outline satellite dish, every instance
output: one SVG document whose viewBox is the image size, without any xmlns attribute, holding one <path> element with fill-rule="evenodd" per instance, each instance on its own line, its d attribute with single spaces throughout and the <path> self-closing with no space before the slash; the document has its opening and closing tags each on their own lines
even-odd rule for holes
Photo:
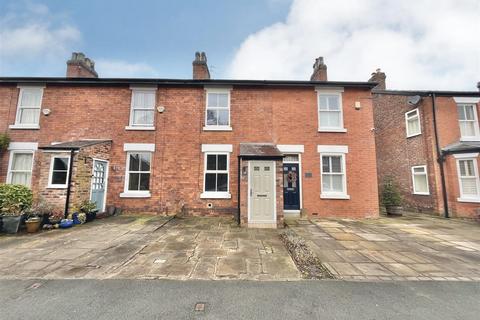
<svg viewBox="0 0 480 320">
<path fill-rule="evenodd" d="M 418 104 L 421 101 L 422 97 L 418 95 L 414 95 L 416 96 L 409 96 L 407 102 L 410 105 L 414 105 L 414 106 Z"/>
</svg>

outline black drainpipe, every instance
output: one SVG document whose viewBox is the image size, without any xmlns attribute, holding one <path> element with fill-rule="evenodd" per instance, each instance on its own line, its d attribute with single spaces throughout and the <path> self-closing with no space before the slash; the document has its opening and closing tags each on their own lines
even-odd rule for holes
<svg viewBox="0 0 480 320">
<path fill-rule="evenodd" d="M 67 183 L 67 189 L 65 207 L 65 218 L 67 218 L 70 199 L 71 189 L 71 181 L 73 169 L 73 161 L 75 149 L 71 149 L 70 152 L 69 171 Z"/>
<path fill-rule="evenodd" d="M 237 187 L 237 199 L 238 203 L 237 214 L 237 225 L 240 225 L 240 212 L 241 208 L 240 203 L 240 188 L 241 170 L 241 164 L 240 166 L 241 159 L 239 155 L 238 158 L 238 168 Z"/>
<path fill-rule="evenodd" d="M 437 152 L 437 160 L 440 166 L 441 183 L 442 189 L 442 194 L 444 206 L 444 217 L 449 218 L 448 198 L 447 193 L 445 177 L 444 168 L 444 164 L 445 158 L 441 151 L 440 146 L 438 134 L 438 129 L 436 119 L 436 98 L 435 93 L 431 93 L 432 104 L 433 114 L 433 119 L 435 139 L 436 146 Z"/>
</svg>

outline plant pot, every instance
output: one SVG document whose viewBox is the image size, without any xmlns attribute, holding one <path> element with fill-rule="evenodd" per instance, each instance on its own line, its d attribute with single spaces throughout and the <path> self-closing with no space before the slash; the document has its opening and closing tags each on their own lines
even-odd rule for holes
<svg viewBox="0 0 480 320">
<path fill-rule="evenodd" d="M 78 213 L 73 213 L 72 216 L 73 224 L 78 225 L 76 224 L 81 224 L 80 220 L 78 218 Z"/>
<path fill-rule="evenodd" d="M 402 216 L 403 214 L 403 207 L 401 206 L 386 206 L 386 211 L 387 215 L 396 216 Z"/>
<path fill-rule="evenodd" d="M 2 228 L 5 233 L 14 234 L 18 232 L 19 227 L 22 217 L 20 216 L 3 216 L 2 220 L 3 222 L 3 226 Z"/>
<path fill-rule="evenodd" d="M 42 216 L 40 225 L 41 225 L 42 228 L 44 226 L 42 225 L 50 224 L 49 216 L 46 214 Z"/>
<path fill-rule="evenodd" d="M 97 213 L 97 211 L 91 211 L 93 212 L 86 213 L 86 222 L 90 222 L 94 220 L 95 220 Z"/>
<path fill-rule="evenodd" d="M 40 225 L 42 221 L 40 218 L 32 218 L 27 220 L 26 221 L 26 228 L 28 233 L 34 233 L 39 231 Z"/>
<path fill-rule="evenodd" d="M 73 226 L 73 220 L 69 219 L 64 219 L 60 222 L 59 227 L 59 228 L 63 229 L 70 228 Z"/>
</svg>

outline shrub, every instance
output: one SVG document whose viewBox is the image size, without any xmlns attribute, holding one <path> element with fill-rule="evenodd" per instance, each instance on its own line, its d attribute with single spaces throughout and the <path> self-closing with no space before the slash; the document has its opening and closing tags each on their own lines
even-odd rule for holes
<svg viewBox="0 0 480 320">
<path fill-rule="evenodd" d="M 32 191 L 28 188 L 22 185 L 0 184 L 0 213 L 4 215 L 19 215 L 31 208 L 33 198 Z"/>
<path fill-rule="evenodd" d="M 41 198 L 40 198 L 36 201 L 35 201 L 30 211 L 31 211 L 32 215 L 37 216 L 48 216 L 50 215 L 54 208 L 43 199 Z"/>
<path fill-rule="evenodd" d="M 403 201 L 402 197 L 400 193 L 397 185 L 393 179 L 389 177 L 385 179 L 382 187 L 381 200 L 384 206 L 401 206 Z"/>
<path fill-rule="evenodd" d="M 6 150 L 8 148 L 10 141 L 10 140 L 9 136 L 5 133 L 1 134 L 0 135 L 0 151 Z"/>
<path fill-rule="evenodd" d="M 96 203 L 92 202 L 88 200 L 86 200 L 82 202 L 77 207 L 79 212 L 88 213 L 89 213 L 95 210 L 96 208 Z"/>
</svg>

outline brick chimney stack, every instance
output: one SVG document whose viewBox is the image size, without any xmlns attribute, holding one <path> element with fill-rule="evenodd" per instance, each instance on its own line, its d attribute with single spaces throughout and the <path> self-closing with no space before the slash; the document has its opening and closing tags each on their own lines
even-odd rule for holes
<svg viewBox="0 0 480 320">
<path fill-rule="evenodd" d="M 328 80 L 327 75 L 327 67 L 324 63 L 324 61 L 323 57 L 317 57 L 313 66 L 313 72 L 310 78 L 311 81 L 326 81 Z"/>
<path fill-rule="evenodd" d="M 376 89 L 385 90 L 386 88 L 386 75 L 384 72 L 383 73 L 379 67 L 375 72 L 371 74 L 371 78 L 367 81 L 370 82 L 375 82 L 379 84 L 374 88 Z"/>
<path fill-rule="evenodd" d="M 210 74 L 209 69 L 207 63 L 207 58 L 205 52 L 196 52 L 195 55 L 195 59 L 192 64 L 193 66 L 193 79 L 198 80 L 210 79 Z"/>
<path fill-rule="evenodd" d="M 480 81 L 478 82 L 477 83 L 477 88 L 480 92 Z"/>
<path fill-rule="evenodd" d="M 95 64 L 94 61 L 85 56 L 85 54 L 80 52 L 73 52 L 71 59 L 67 61 L 67 68 L 66 77 L 77 78 L 98 78 L 98 75 L 94 68 Z"/>
</svg>

